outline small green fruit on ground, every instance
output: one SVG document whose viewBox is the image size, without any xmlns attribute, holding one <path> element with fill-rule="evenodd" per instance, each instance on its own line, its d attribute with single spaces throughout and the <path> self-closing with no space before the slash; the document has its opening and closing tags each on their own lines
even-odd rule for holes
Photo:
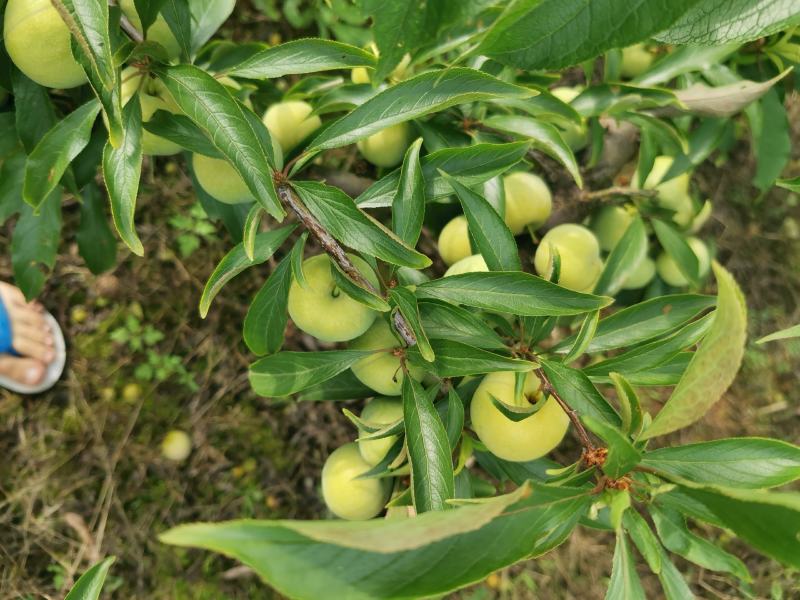
<svg viewBox="0 0 800 600">
<path fill-rule="evenodd" d="M 622 288 L 627 290 L 640 289 L 648 285 L 654 277 L 656 272 L 656 263 L 649 257 L 644 257 L 637 267 L 630 273 L 623 284 Z"/>
<path fill-rule="evenodd" d="M 538 227 L 544 224 L 550 216 L 552 209 L 552 195 L 547 185 L 542 178 L 532 173 L 517 171 L 503 178 L 505 197 L 505 221 L 513 235 L 520 235 L 527 226 Z"/>
<path fill-rule="evenodd" d="M 148 41 L 156 42 L 163 46 L 170 58 L 175 58 L 179 56 L 180 52 L 180 45 L 172 32 L 163 16 L 159 14 L 156 19 L 150 26 L 145 36 Z M 135 7 L 135 0 L 120 0 L 119 4 L 123 13 L 131 22 L 137 30 L 142 31 L 142 26 L 141 21 Z"/>
<path fill-rule="evenodd" d="M 657 259 L 656 264 L 658 274 L 666 283 L 674 287 L 683 287 L 689 284 L 688 279 L 684 276 L 675 260 L 665 252 L 662 252 Z M 699 239 L 695 237 L 689 237 L 686 241 L 694 253 L 698 260 L 699 268 L 699 276 L 702 277 L 706 275 L 710 268 L 710 255 L 707 246 Z"/>
<path fill-rule="evenodd" d="M 535 253 L 534 264 L 537 273 L 544 278 L 549 279 L 552 273 L 553 264 L 551 254 L 551 245 L 557 249 L 561 260 L 558 284 L 569 289 L 585 292 L 591 291 L 598 279 L 602 271 L 603 265 L 600 255 L 599 243 L 593 233 L 588 229 L 580 225 L 568 223 L 557 226 L 546 233 L 543 237 Z"/>
<path fill-rule="evenodd" d="M 288 303 L 289 315 L 297 327 L 320 340 L 327 342 L 338 342 L 351 340 L 365 333 L 375 320 L 377 313 L 373 310 L 355 300 L 338 288 L 331 271 L 331 260 L 325 253 L 304 260 L 302 268 L 306 279 L 307 287 L 303 287 L 298 281 L 293 280 L 289 290 Z M 358 270 L 375 288 L 379 288 L 378 278 L 367 262 L 357 256 L 347 255 Z"/>
<path fill-rule="evenodd" d="M 468 222 L 465 216 L 461 215 L 449 221 L 443 228 L 440 233 L 438 240 L 438 251 L 444 262 L 449 266 L 472 254 L 468 230 Z"/>
<path fill-rule="evenodd" d="M 4 20 L 4 42 L 9 55 L 14 64 L 28 77 L 42 86 L 61 89 L 77 87 L 87 81 L 86 74 L 71 54 L 71 36 L 68 28 L 49 0 L 9 0 L 6 6 Z"/>
<path fill-rule="evenodd" d="M 192 443 L 188 434 L 180 430 L 172 430 L 164 438 L 161 445 L 162 455 L 169 460 L 176 462 L 182 462 L 188 458 L 192 448 Z"/>
<path fill-rule="evenodd" d="M 688 172 L 677 176 L 662 183 L 664 177 L 673 164 L 674 158 L 667 156 L 658 156 L 655 160 L 653 166 L 644 183 L 644 189 L 653 189 L 658 191 L 657 201 L 660 206 L 675 211 L 673 219 L 678 225 L 685 228 L 690 224 L 695 215 L 694 205 L 689 194 L 690 176 Z M 634 177 L 632 184 L 635 189 L 638 181 L 638 172 Z"/>
<path fill-rule="evenodd" d="M 121 72 L 121 101 L 124 106 L 138 93 L 141 109 L 143 122 L 148 122 L 157 110 L 163 110 L 175 114 L 181 113 L 179 108 L 161 82 L 148 76 L 143 80 L 144 75 L 135 67 L 128 67 Z M 144 155 L 162 156 L 173 155 L 183 151 L 181 146 L 160 136 L 155 135 L 143 128 L 142 135 L 142 151 Z"/>
<path fill-rule="evenodd" d="M 252 202 L 254 198 L 246 184 L 239 174 L 227 160 L 218 158 L 209 157 L 195 152 L 192 156 L 192 166 L 198 182 L 205 192 L 217 200 L 227 204 L 238 204 Z"/>
<path fill-rule="evenodd" d="M 598 240 L 601 249 L 605 251 L 610 252 L 617 244 L 624 234 L 633 219 L 631 213 L 623 207 L 614 205 L 607 205 L 598 210 L 592 217 L 591 224 L 591 228 Z"/>
<path fill-rule="evenodd" d="M 129 383 L 124 386 L 122 392 L 122 397 L 124 401 L 132 403 L 137 401 L 141 398 L 142 394 L 141 386 L 135 383 Z"/>
<path fill-rule="evenodd" d="M 462 259 L 450 266 L 444 274 L 445 277 L 467 273 L 482 272 L 487 272 L 490 270 L 481 254 L 475 254 Z"/>
<path fill-rule="evenodd" d="M 400 347 L 400 343 L 394 335 L 388 322 L 384 319 L 379 317 L 365 333 L 350 343 L 349 348 L 355 350 L 381 350 L 356 362 L 351 368 L 354 375 L 366 386 L 385 396 L 400 396 L 403 380 L 405 375 L 401 367 L 400 357 L 394 355 L 391 351 Z M 425 373 L 418 368 L 409 366 L 409 371 L 414 379 L 420 379 Z"/>
<path fill-rule="evenodd" d="M 357 147 L 366 160 L 379 167 L 393 167 L 401 163 L 410 141 L 410 126 L 404 122 L 386 128 L 368 137 L 357 142 Z"/>
<path fill-rule="evenodd" d="M 622 49 L 621 74 L 623 77 L 631 79 L 637 77 L 647 71 L 654 61 L 654 55 L 645 48 L 644 44 L 636 44 Z"/>
<path fill-rule="evenodd" d="M 502 459 L 517 462 L 533 460 L 541 457 L 553 450 L 562 440 L 569 426 L 569 418 L 554 398 L 548 397 L 545 401 L 539 392 L 540 380 L 532 371 L 528 373 L 521 398 L 515 398 L 515 372 L 495 372 L 485 376 L 473 395 L 470 407 L 472 425 L 479 438 L 493 454 Z M 539 411 L 521 421 L 515 422 L 509 419 L 493 404 L 491 396 L 508 405 L 513 406 L 525 407 L 536 401 L 545 402 Z"/>
<path fill-rule="evenodd" d="M 324 501 L 334 515 L 347 520 L 366 520 L 377 516 L 383 509 L 389 495 L 389 485 L 387 480 L 382 478 L 374 478 L 356 479 L 372 467 L 361 456 L 355 443 L 349 443 L 335 450 L 327 459 L 322 470 L 322 493 Z"/>
<path fill-rule="evenodd" d="M 398 399 L 386 398 L 375 398 L 366 405 L 360 416 L 366 422 L 382 425 L 389 425 L 403 418 L 403 405 Z M 400 436 L 395 435 L 374 440 L 358 441 L 358 449 L 365 462 L 372 466 L 379 464 L 385 457 Z"/>
<path fill-rule="evenodd" d="M 263 120 L 269 131 L 272 138 L 277 141 L 283 151 L 286 155 L 317 129 L 321 126 L 321 121 L 318 115 L 311 115 L 313 109 L 311 105 L 303 101 L 285 101 L 271 105 L 264 115 Z"/>
</svg>

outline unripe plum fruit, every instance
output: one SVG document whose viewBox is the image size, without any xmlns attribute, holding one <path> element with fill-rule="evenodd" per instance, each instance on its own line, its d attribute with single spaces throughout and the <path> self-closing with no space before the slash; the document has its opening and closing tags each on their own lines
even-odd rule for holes
<svg viewBox="0 0 800 600">
<path fill-rule="evenodd" d="M 503 178 L 505 198 L 505 222 L 514 236 L 522 233 L 528 225 L 535 228 L 545 224 L 552 211 L 552 195 L 547 185 L 542 178 L 532 173 L 517 171 Z"/>
<path fill-rule="evenodd" d="M 351 368 L 352 372 L 363 384 L 384 396 L 397 396 L 401 394 L 403 380 L 405 375 L 401 367 L 400 358 L 392 352 L 400 347 L 400 343 L 394 335 L 388 322 L 379 316 L 364 334 L 354 340 L 349 344 L 349 348 L 355 350 L 384 350 L 380 352 L 376 352 L 356 362 Z M 424 371 L 418 367 L 408 366 L 412 378 L 419 380 L 424 376 Z"/>
<path fill-rule="evenodd" d="M 673 220 L 682 227 L 688 227 L 695 214 L 694 204 L 689 194 L 690 178 L 690 173 L 683 173 L 662 183 L 662 180 L 672 166 L 674 159 L 669 156 L 657 156 L 655 160 L 653 166 L 644 183 L 644 189 L 655 189 L 658 193 L 657 201 L 660 206 L 674 211 Z M 632 185 L 635 189 L 638 181 L 638 172 L 634 177 Z"/>
<path fill-rule="evenodd" d="M 701 230 L 710 217 L 713 211 L 713 205 L 710 200 L 706 200 L 703 205 L 693 218 L 689 230 L 692 233 L 696 233 Z"/>
<path fill-rule="evenodd" d="M 49 0 L 8 0 L 5 11 L 3 36 L 6 49 L 12 61 L 26 76 L 42 86 L 61 89 L 77 87 L 87 81 L 84 71 L 73 57 L 71 50 L 71 35 L 67 26 Z"/>
<path fill-rule="evenodd" d="M 515 398 L 515 372 L 497 372 L 486 375 L 474 393 L 470 407 L 472 426 L 481 441 L 491 453 L 502 459 L 517 462 L 530 461 L 541 457 L 553 450 L 562 440 L 569 426 L 569 418 L 553 397 L 542 399 L 539 390 L 541 383 L 538 377 L 532 371 L 527 374 L 521 398 Z M 507 418 L 493 403 L 491 396 L 509 406 L 527 407 L 535 401 L 546 402 L 537 412 L 521 421 L 515 422 Z"/>
<path fill-rule="evenodd" d="M 163 110 L 175 114 L 181 113 L 180 109 L 162 83 L 143 74 L 136 67 L 128 67 L 121 72 L 121 100 L 124 107 L 138 92 L 138 98 L 140 103 L 143 122 L 148 122 L 157 110 Z M 142 151 L 144 155 L 164 156 L 177 154 L 183 150 L 181 146 L 167 139 L 142 129 Z"/>
<path fill-rule="evenodd" d="M 648 70 L 654 60 L 654 55 L 646 49 L 645 45 L 640 43 L 622 49 L 622 57 L 620 70 L 622 77 L 631 79 L 639 76 Z"/>
<path fill-rule="evenodd" d="M 362 457 L 355 442 L 337 448 L 327 459 L 322 470 L 322 493 L 324 501 L 334 515 L 347 520 L 366 520 L 377 516 L 383 509 L 389 495 L 389 481 L 384 478 L 372 478 L 358 479 L 359 476 L 368 471 L 371 467 Z"/>
<path fill-rule="evenodd" d="M 311 114 L 313 110 L 311 105 L 303 101 L 283 101 L 271 105 L 267 110 L 263 118 L 263 122 L 267 127 L 272 138 L 278 142 L 284 154 L 287 154 L 312 133 L 322 125 L 319 116 Z"/>
<path fill-rule="evenodd" d="M 598 240 L 601 249 L 605 251 L 610 252 L 617 244 L 624 234 L 633 219 L 631 213 L 623 207 L 614 205 L 608 205 L 603 207 L 592 216 L 591 227 Z"/>
<path fill-rule="evenodd" d="M 158 14 L 157 18 L 149 27 L 145 37 L 148 41 L 157 42 L 166 50 L 169 57 L 174 59 L 180 55 L 180 45 L 162 14 Z M 136 9 L 134 0 L 120 0 L 119 5 L 124 15 L 130 20 L 132 25 L 138 30 L 142 31 L 142 25 L 141 20 Z"/>
<path fill-rule="evenodd" d="M 465 216 L 459 215 L 448 222 L 441 231 L 438 240 L 438 247 L 439 253 L 443 261 L 449 266 L 473 254 L 472 253 L 468 230 L 468 222 Z"/>
<path fill-rule="evenodd" d="M 375 398 L 366 405 L 360 416 L 365 421 L 379 425 L 389 425 L 403 418 L 403 409 L 402 402 L 397 399 L 389 398 Z M 361 440 L 357 442 L 359 451 L 365 462 L 372 466 L 379 464 L 386 456 L 399 437 L 394 435 L 388 437 L 372 440 Z"/>
<path fill-rule="evenodd" d="M 584 226 L 568 223 L 554 227 L 544 235 L 535 253 L 534 264 L 537 273 L 544 278 L 550 279 L 552 272 L 553 264 L 551 256 L 551 246 L 556 248 L 560 256 L 560 272 L 558 284 L 571 290 L 584 292 L 591 291 L 598 279 L 602 271 L 603 265 L 600 255 L 599 243 L 593 233 Z"/>
<path fill-rule="evenodd" d="M 681 271 L 676 261 L 666 252 L 662 252 L 658 257 L 656 261 L 656 266 L 659 276 L 668 284 L 674 287 L 683 287 L 688 285 L 689 281 Z M 706 275 L 710 268 L 710 255 L 706 244 L 696 237 L 688 237 L 686 241 L 697 258 L 699 267 L 699 276 L 702 277 Z"/>
<path fill-rule="evenodd" d="M 482 272 L 488 272 L 489 269 L 482 255 L 480 254 L 475 254 L 462 259 L 458 261 L 448 268 L 444 275 L 445 277 L 467 273 Z"/>
<path fill-rule="evenodd" d="M 224 159 L 211 157 L 196 153 L 192 155 L 192 166 L 198 182 L 205 192 L 220 202 L 228 204 L 239 204 L 252 202 L 254 199 L 244 180 L 229 162 Z"/>
<path fill-rule="evenodd" d="M 302 267 L 306 282 L 306 288 L 294 279 L 291 284 L 288 297 L 288 312 L 295 325 L 300 329 L 322 341 L 329 342 L 338 342 L 351 340 L 365 333 L 375 321 L 377 313 L 373 310 L 349 296 L 338 287 L 331 271 L 332 267 L 331 260 L 327 254 L 320 254 L 304 260 Z M 357 256 L 348 254 L 349 258 L 360 273 L 377 289 L 380 285 L 376 274 L 366 261 Z"/>
<path fill-rule="evenodd" d="M 389 168 L 400 164 L 409 145 L 411 133 L 409 123 L 403 122 L 386 128 L 368 137 L 357 142 L 357 147 L 366 160 L 376 166 Z"/>
<path fill-rule="evenodd" d="M 656 263 L 649 257 L 644 257 L 639 264 L 628 276 L 622 286 L 623 289 L 629 290 L 640 289 L 648 285 L 654 277 L 656 272 Z"/>
<path fill-rule="evenodd" d="M 172 430 L 164 438 L 161 445 L 162 455 L 169 460 L 176 462 L 184 462 L 191 452 L 192 444 L 191 439 L 188 434 L 180 430 Z"/>
<path fill-rule="evenodd" d="M 371 78 L 370 71 L 365 67 L 354 67 L 351 72 L 351 81 L 356 84 L 367 84 L 371 83 Z"/>
<path fill-rule="evenodd" d="M 590 140 L 589 131 L 584 118 L 581 118 L 580 124 L 562 117 L 554 116 L 547 119 L 558 126 L 562 137 L 569 147 L 574 151 L 580 150 L 587 146 Z M 578 95 L 582 94 L 583 88 L 578 86 L 574 87 L 561 86 L 551 89 L 550 93 L 563 102 L 569 105 Z"/>
</svg>

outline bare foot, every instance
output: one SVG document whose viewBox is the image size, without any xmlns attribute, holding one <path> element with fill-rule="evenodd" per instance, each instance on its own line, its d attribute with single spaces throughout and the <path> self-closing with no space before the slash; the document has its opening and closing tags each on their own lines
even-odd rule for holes
<svg viewBox="0 0 800 600">
<path fill-rule="evenodd" d="M 12 345 L 19 357 L 8 354 L 0 354 L 0 374 L 19 383 L 30 385 L 35 385 L 41 382 L 46 372 L 47 366 L 55 357 L 53 333 L 45 321 L 43 307 L 37 302 L 27 302 L 21 291 L 17 288 L 6 283 L 0 282 L 0 297 L 7 311 L 12 331 Z"/>
</svg>

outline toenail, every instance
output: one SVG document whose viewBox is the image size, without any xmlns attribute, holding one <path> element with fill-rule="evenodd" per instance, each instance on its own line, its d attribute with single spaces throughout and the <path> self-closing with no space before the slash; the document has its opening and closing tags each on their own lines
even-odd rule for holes
<svg viewBox="0 0 800 600">
<path fill-rule="evenodd" d="M 33 384 L 37 382 L 39 378 L 40 374 L 40 370 L 36 367 L 30 367 L 26 372 L 26 381 L 31 384 Z"/>
<path fill-rule="evenodd" d="M 45 361 L 49 363 L 50 362 L 54 359 L 55 356 L 53 352 L 51 351 L 47 351 L 45 354 Z"/>
</svg>

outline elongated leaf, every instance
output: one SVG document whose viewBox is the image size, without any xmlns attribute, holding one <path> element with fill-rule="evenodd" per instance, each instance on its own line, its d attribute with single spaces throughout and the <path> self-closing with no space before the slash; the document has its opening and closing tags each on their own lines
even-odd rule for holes
<svg viewBox="0 0 800 600">
<path fill-rule="evenodd" d="M 549 123 L 526 116 L 512 115 L 494 115 L 485 120 L 486 126 L 529 139 L 533 147 L 538 149 L 560 162 L 569 171 L 578 187 L 583 188 L 583 182 L 581 173 L 573 152 L 556 127 Z"/>
<path fill-rule="evenodd" d="M 423 326 L 429 339 L 440 339 L 456 341 L 480 348 L 499 349 L 505 349 L 506 347 L 499 335 L 488 325 L 466 309 L 444 302 L 429 300 L 418 303 Z"/>
<path fill-rule="evenodd" d="M 594 311 L 586 316 L 575 339 L 575 343 L 564 358 L 563 363 L 568 364 L 578 358 L 584 353 L 596 331 L 599 320 L 599 311 Z"/>
<path fill-rule="evenodd" d="M 620 290 L 628 276 L 646 257 L 648 248 L 648 238 L 644 223 L 638 216 L 631 221 L 622 237 L 614 247 L 606 261 L 603 271 L 594 289 L 596 294 L 613 295 Z"/>
<path fill-rule="evenodd" d="M 483 183 L 503 173 L 516 164 L 524 157 L 530 145 L 527 141 L 502 144 L 493 144 L 483 143 L 461 148 L 446 148 L 427 155 L 420 160 L 425 185 L 425 197 L 428 202 L 451 195 L 452 189 L 440 175 L 440 171 L 447 172 L 465 185 L 472 186 Z M 361 207 L 378 207 L 391 206 L 399 188 L 400 178 L 400 171 L 396 170 L 375 183 L 355 200 Z"/>
<path fill-rule="evenodd" d="M 705 0 L 684 14 L 666 30 L 659 33 L 655 38 L 667 43 L 712 46 L 730 42 L 742 43 L 772 34 L 800 23 L 800 15 L 797 10 L 797 5 L 791 0 Z"/>
<path fill-rule="evenodd" d="M 105 581 L 109 570 L 116 558 L 112 556 L 93 566 L 81 576 L 67 595 L 64 600 L 97 600 L 100 596 Z"/>
<path fill-rule="evenodd" d="M 296 393 L 330 379 L 347 369 L 357 361 L 369 355 L 369 351 L 341 350 L 337 351 L 305 352 L 280 352 L 261 359 L 251 365 L 249 375 L 251 386 L 256 393 L 265 397 L 283 397 Z"/>
<path fill-rule="evenodd" d="M 373 389 L 366 387 L 349 369 L 330 379 L 305 389 L 294 397 L 296 401 L 325 402 L 344 400 L 362 399 L 373 397 L 375 393 Z"/>
<path fill-rule="evenodd" d="M 582 0 L 562 0 L 558 2 L 541 2 L 537 0 L 518 0 L 510 4 L 489 30 L 475 53 L 487 55 L 505 64 L 524 69 L 554 69 L 573 65 L 594 57 L 610 48 L 623 47 L 645 39 L 669 26 L 689 8 L 697 4 L 699 0 L 674 0 L 665 4 L 633 3 L 623 0 L 595 0 L 589 3 Z"/>
<path fill-rule="evenodd" d="M 457 377 L 499 371 L 519 371 L 526 372 L 535 367 L 535 363 L 510 357 L 471 346 L 453 340 L 443 339 L 434 339 L 430 342 L 435 358 L 432 365 L 420 362 L 420 366 L 430 369 L 440 377 Z"/>
<path fill-rule="evenodd" d="M 288 318 L 287 305 L 289 288 L 292 278 L 290 257 L 285 257 L 271 274 L 251 303 L 244 320 L 243 338 L 248 347 L 254 354 L 259 355 L 271 354 L 280 350 L 284 340 L 284 334 Z"/>
<path fill-rule="evenodd" d="M 164 110 L 157 110 L 143 126 L 149 132 L 169 140 L 192 152 L 216 158 L 224 158 L 223 154 L 212 144 L 203 132 L 189 117 Z"/>
<path fill-rule="evenodd" d="M 330 261 L 330 270 L 337 287 L 346 294 L 355 300 L 374 310 L 382 312 L 387 312 L 391 310 L 391 306 L 376 290 L 368 289 L 357 284 L 343 271 L 335 261 Z"/>
<path fill-rule="evenodd" d="M 180 48 L 181 56 L 187 60 L 190 56 L 192 51 L 191 30 L 191 25 L 192 17 L 188 3 L 188 0 L 165 0 L 163 4 L 161 12 L 169 28 Z"/>
<path fill-rule="evenodd" d="M 780 176 L 791 157 L 792 143 L 789 131 L 789 121 L 783 99 L 776 89 L 770 89 L 765 94 L 758 107 L 762 116 L 757 126 L 753 126 L 754 147 L 753 151 L 757 159 L 757 169 L 752 183 L 762 191 L 767 191 Z"/>
<path fill-rule="evenodd" d="M 231 95 L 227 88 L 206 72 L 192 65 L 176 65 L 153 68 L 156 73 L 183 112 L 197 125 L 242 178 L 253 195 L 271 215 L 280 220 L 285 214 L 275 191 L 271 169 L 276 165 L 269 135 L 264 125 L 249 118 L 244 109 Z"/>
<path fill-rule="evenodd" d="M 756 344 L 763 344 L 768 342 L 799 337 L 800 337 L 800 324 L 775 332 L 756 340 Z"/>
<path fill-rule="evenodd" d="M 422 138 L 418 138 L 406 151 L 401 169 L 398 187 L 392 203 L 392 229 L 398 237 L 411 247 L 416 246 L 423 224 L 425 212 L 425 183 L 419 159 Z"/>
<path fill-rule="evenodd" d="M 631 553 L 624 532 L 618 532 L 616 539 L 616 544 L 613 558 L 611 579 L 605 596 L 606 600 L 647 600 L 636 570 L 634 558 Z"/>
<path fill-rule="evenodd" d="M 309 38 L 296 40 L 266 49 L 249 57 L 228 71 L 228 75 L 251 79 L 266 79 L 282 77 L 286 75 L 312 73 L 358 67 L 375 68 L 376 60 L 372 53 L 350 45 L 330 40 Z"/>
<path fill-rule="evenodd" d="M 311 142 L 308 153 L 312 154 L 322 150 L 339 147 L 355 142 L 390 126 L 461 103 L 485 100 L 496 97 L 530 97 L 536 93 L 524 88 L 505 82 L 473 69 L 456 67 L 441 71 L 427 72 L 394 85 L 379 93 L 327 128 Z"/>
<path fill-rule="evenodd" d="M 156 20 L 158 16 L 162 6 L 166 0 L 134 0 L 134 5 L 141 24 L 142 31 L 146 32 Z"/>
<path fill-rule="evenodd" d="M 450 447 L 454 449 L 461 438 L 465 417 L 464 404 L 457 392 L 452 387 L 448 390 L 447 405 L 447 418 L 445 422 L 445 426 Z"/>
<path fill-rule="evenodd" d="M 683 376 L 664 407 L 656 416 L 652 424 L 644 432 L 642 437 L 646 439 L 665 434 L 687 426 L 700 419 L 713 404 L 717 401 L 732 382 L 739 368 L 743 356 L 746 337 L 747 315 L 745 302 L 742 293 L 734 279 L 722 266 L 715 262 L 712 266 L 716 277 L 719 291 L 714 321 L 700 348 L 695 354 Z"/>
<path fill-rule="evenodd" d="M 542 360 L 541 364 L 543 372 L 556 391 L 566 403 L 582 417 L 589 416 L 611 427 L 619 427 L 621 423 L 620 417 L 613 408 L 598 391 L 582 371 L 568 367 L 558 362 Z"/>
<path fill-rule="evenodd" d="M 645 454 L 641 463 L 668 477 L 674 477 L 705 485 L 718 485 L 746 489 L 760 489 L 782 485 L 800 479 L 800 447 L 778 440 L 759 438 L 734 438 L 658 449 Z"/>
<path fill-rule="evenodd" d="M 612 372 L 608 374 L 615 387 L 619 404 L 622 421 L 622 429 L 630 435 L 635 438 L 640 431 L 643 423 L 643 415 L 641 406 L 636 392 L 628 380 L 622 375 L 618 373 Z"/>
<path fill-rule="evenodd" d="M 390 263 L 415 268 L 425 268 L 431 264 L 430 259 L 411 248 L 393 233 L 376 220 L 357 207 L 353 200 L 338 188 L 315 182 L 294 182 L 294 186 L 298 194 L 309 210 L 333 236 L 346 245 Z"/>
<path fill-rule="evenodd" d="M 256 236 L 254 256 L 252 260 L 248 259 L 242 243 L 235 246 L 220 262 L 210 276 L 202 294 L 199 306 L 200 315 L 205 319 L 212 301 L 226 283 L 249 267 L 262 263 L 269 259 L 295 229 L 296 225 L 288 225 L 275 230 L 261 233 Z"/>
<path fill-rule="evenodd" d="M 686 526 L 684 518 L 677 512 L 670 509 L 660 508 L 656 505 L 651 505 L 649 511 L 655 524 L 659 537 L 667 549 L 702 567 L 715 571 L 720 571 L 730 573 L 743 580 L 750 581 L 750 576 L 745 565 L 737 558 L 719 548 L 714 544 L 690 532 Z"/>
<path fill-rule="evenodd" d="M 117 242 L 110 228 L 107 217 L 103 209 L 104 201 L 96 184 L 92 182 L 83 189 L 82 193 L 81 216 L 80 226 L 76 234 L 76 239 L 80 253 L 92 273 L 99 274 L 113 267 L 116 262 L 117 252 Z"/>
<path fill-rule="evenodd" d="M 61 192 L 57 189 L 52 192 L 41 205 L 37 215 L 27 203 L 22 205 L 19 218 L 15 226 L 11 246 L 11 259 L 15 282 L 30 301 L 40 293 L 47 278 L 55 266 L 62 223 L 61 208 Z"/>
<path fill-rule="evenodd" d="M 242 242 L 245 253 L 248 259 L 252 260 L 254 256 L 255 243 L 257 234 L 261 223 L 262 216 L 266 212 L 262 206 L 254 203 L 248 213 L 243 227 Z"/>
<path fill-rule="evenodd" d="M 683 576 L 676 566 L 672 562 L 669 556 L 659 544 L 659 548 L 661 556 L 661 569 L 658 575 L 666 600 L 694 600 L 695 597 Z"/>
<path fill-rule="evenodd" d="M 411 465 L 411 486 L 414 505 L 418 513 L 448 509 L 447 500 L 454 498 L 454 479 L 451 450 L 446 431 L 437 411 L 422 386 L 411 377 L 405 376 L 402 387 L 403 411 L 409 457 Z"/>
<path fill-rule="evenodd" d="M 90 140 L 92 126 L 100 110 L 100 105 L 96 100 L 91 100 L 57 123 L 39 142 L 30 154 L 26 164 L 23 194 L 25 201 L 35 208 L 39 207 L 46 197 L 55 189 L 71 162 L 86 146 Z"/>
<path fill-rule="evenodd" d="M 623 516 L 623 526 L 639 552 L 644 558 L 652 572 L 657 574 L 661 572 L 662 566 L 662 557 L 663 551 L 659 542 L 655 535 L 646 521 L 636 510 L 627 510 Z"/>
<path fill-rule="evenodd" d="M 423 327 L 416 298 L 412 292 L 407 288 L 403 287 L 397 287 L 389 290 L 390 297 L 393 302 L 400 311 L 412 329 L 417 342 L 416 347 L 420 354 L 424 360 L 430 362 L 434 360 L 435 355 Z"/>
<path fill-rule="evenodd" d="M 309 522 L 287 521 L 235 521 L 227 523 L 184 525 L 163 534 L 161 538 L 165 543 L 206 548 L 235 558 L 252 567 L 261 577 L 285 596 L 306 599 L 346 597 L 352 600 L 423 597 L 442 594 L 480 580 L 496 569 L 556 545 L 566 537 L 588 507 L 590 499 L 584 490 L 537 486 L 535 493 L 522 499 L 531 489 L 526 485 L 512 495 L 450 510 L 425 513 L 411 519 L 370 521 L 359 523 L 315 521 Z"/>
<path fill-rule="evenodd" d="M 711 87 L 704 84 L 696 84 L 685 89 L 676 91 L 675 95 L 682 105 L 682 109 L 692 114 L 709 117 L 730 117 L 740 112 L 749 105 L 768 93 L 775 84 L 788 74 L 788 69 L 775 77 L 766 81 L 758 81 L 740 80 L 733 83 L 716 87 Z M 782 103 L 778 104 L 782 109 Z M 781 120 L 785 123 L 785 117 Z"/>
<path fill-rule="evenodd" d="M 606 306 L 612 302 L 611 298 L 601 297 L 572 291 L 530 274 L 519 272 L 478 272 L 451 276 L 421 284 L 417 289 L 417 297 L 438 299 L 493 311 L 532 316 L 570 315 L 590 312 Z"/>
<path fill-rule="evenodd" d="M 608 453 L 602 469 L 605 474 L 614 479 L 618 479 L 634 468 L 640 462 L 641 454 L 625 436 L 616 428 L 589 416 L 584 416 L 582 419 L 589 429 L 605 441 L 608 447 Z"/>
<path fill-rule="evenodd" d="M 57 122 L 55 110 L 46 89 L 32 81 L 19 71 L 14 69 L 11 76 L 15 103 L 14 109 L 15 129 L 20 142 L 27 153 L 31 153 L 36 145 Z"/>
<path fill-rule="evenodd" d="M 636 85 L 649 86 L 665 83 L 680 75 L 696 71 L 702 71 L 725 62 L 727 58 L 739 48 L 739 44 L 726 44 L 726 45 L 706 47 L 685 47 L 677 49 L 658 61 L 649 69 L 641 75 L 632 80 Z"/>
<path fill-rule="evenodd" d="M 660 243 L 669 256 L 674 260 L 683 275 L 696 286 L 698 284 L 699 276 L 699 264 L 697 256 L 687 242 L 685 236 L 680 233 L 675 227 L 665 222 L 658 219 L 652 219 L 651 223 Z"/>
<path fill-rule="evenodd" d="M 228 18 L 235 8 L 236 0 L 188 0 L 192 18 L 192 43 L 191 48 L 193 53 L 197 52 L 213 35 Z"/>
</svg>

